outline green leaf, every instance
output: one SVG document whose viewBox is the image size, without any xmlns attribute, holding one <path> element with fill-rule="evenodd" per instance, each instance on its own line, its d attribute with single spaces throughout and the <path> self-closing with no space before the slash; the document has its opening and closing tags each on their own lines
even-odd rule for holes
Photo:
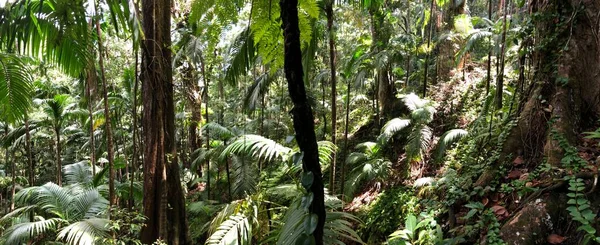
<svg viewBox="0 0 600 245">
<path fill-rule="evenodd" d="M 308 216 L 305 217 L 304 225 L 305 231 L 306 234 L 311 235 L 315 231 L 318 224 L 318 215 L 313 213 Z"/>
<path fill-rule="evenodd" d="M 314 181 L 314 175 L 312 171 L 307 171 L 309 172 L 304 172 L 302 176 L 301 182 L 303 187 L 307 190 L 309 190 L 312 185 Z"/>
</svg>

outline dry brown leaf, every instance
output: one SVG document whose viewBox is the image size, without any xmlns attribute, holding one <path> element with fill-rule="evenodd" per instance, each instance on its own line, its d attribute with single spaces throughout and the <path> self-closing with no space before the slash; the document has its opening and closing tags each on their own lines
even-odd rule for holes
<svg viewBox="0 0 600 245">
<path fill-rule="evenodd" d="M 566 239 L 567 238 L 556 234 L 552 234 L 547 237 L 547 242 L 551 244 L 559 244 L 563 243 Z"/>
<path fill-rule="evenodd" d="M 520 156 L 518 156 L 513 162 L 514 166 L 518 166 L 523 164 L 524 162 L 523 158 Z"/>
</svg>

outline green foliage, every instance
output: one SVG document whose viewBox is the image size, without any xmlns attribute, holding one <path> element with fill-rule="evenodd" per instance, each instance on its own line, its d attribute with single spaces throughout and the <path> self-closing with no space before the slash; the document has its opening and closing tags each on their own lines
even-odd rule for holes
<svg viewBox="0 0 600 245">
<path fill-rule="evenodd" d="M 402 245 L 425 244 L 440 244 L 443 240 L 443 233 L 441 227 L 430 213 L 421 213 L 418 220 L 415 215 L 411 213 L 406 218 L 404 229 L 396 231 L 390 235 L 387 244 L 394 245 Z"/>
<path fill-rule="evenodd" d="M 21 57 L 9 54 L 0 53 L 0 115 L 8 121 L 15 121 L 23 118 L 31 104 L 30 97 L 32 93 L 32 81 L 31 72 L 23 61 Z"/>
<path fill-rule="evenodd" d="M 584 192 L 585 186 L 583 179 L 572 176 L 566 176 L 564 181 L 568 181 L 569 187 L 569 193 L 566 194 L 569 197 L 567 211 L 569 211 L 571 218 L 579 223 L 578 231 L 584 231 L 584 238 L 583 244 L 587 244 L 591 241 L 596 242 L 600 242 L 600 236 L 598 236 L 597 231 L 594 227 L 596 223 L 596 215 L 592 210 L 590 201 L 586 197 Z"/>
<path fill-rule="evenodd" d="M 414 196 L 411 189 L 396 187 L 385 191 L 378 195 L 377 199 L 362 211 L 360 216 L 364 223 L 360 228 L 360 233 L 364 234 L 366 242 L 369 244 L 376 244 L 385 240 L 385 237 L 394 232 L 399 227 L 402 225 L 402 220 L 406 219 L 409 214 L 417 213 L 421 210 L 418 204 L 418 198 Z"/>
</svg>

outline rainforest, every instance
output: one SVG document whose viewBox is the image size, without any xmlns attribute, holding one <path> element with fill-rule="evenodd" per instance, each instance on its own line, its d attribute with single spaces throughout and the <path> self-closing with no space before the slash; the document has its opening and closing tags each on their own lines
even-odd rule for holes
<svg viewBox="0 0 600 245">
<path fill-rule="evenodd" d="M 479 244 L 485 245 L 600 244 L 600 0 L 0 0 L 0 244 L 15 245 L 204 245 L 434 245 Z"/>
</svg>

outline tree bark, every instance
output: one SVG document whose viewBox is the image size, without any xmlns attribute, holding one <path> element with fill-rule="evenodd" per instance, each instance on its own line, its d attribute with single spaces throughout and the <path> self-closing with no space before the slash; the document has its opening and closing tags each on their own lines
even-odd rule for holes
<svg viewBox="0 0 600 245">
<path fill-rule="evenodd" d="M 503 91 L 504 79 L 505 59 L 506 39 L 506 35 L 508 23 L 507 21 L 508 9 L 509 0 L 504 1 L 504 9 L 503 13 L 504 15 L 503 26 L 502 41 L 502 45 L 500 53 L 500 66 L 497 80 L 496 89 L 496 94 L 495 98 L 496 110 L 502 109 L 503 101 Z"/>
<path fill-rule="evenodd" d="M 550 165 L 560 166 L 562 157 L 564 153 L 549 131 L 553 130 L 564 137 L 571 145 L 575 145 L 577 136 L 587 121 L 600 116 L 600 40 L 594 30 L 598 28 L 597 22 L 600 18 L 596 14 L 600 9 L 600 2 L 588 0 L 584 1 L 569 0 L 544 3 L 537 2 L 531 6 L 532 11 L 558 18 L 542 19 L 535 22 L 537 31 L 532 46 L 540 47 L 534 55 L 535 73 L 533 80 L 536 82 L 531 92 L 528 92 L 526 101 L 519 113 L 517 123 L 510 131 L 500 150 L 500 159 L 494 162 L 479 178 L 476 185 L 484 186 L 490 183 L 496 177 L 501 166 L 512 163 L 512 159 L 505 159 L 510 155 L 515 156 L 520 155 L 525 159 L 529 159 L 533 162 L 540 162 L 544 157 Z M 583 11 L 576 15 L 572 15 L 580 6 L 584 5 Z M 555 20 L 567 21 L 565 23 L 556 23 Z M 550 119 L 554 119 L 552 124 L 548 123 Z"/>
<path fill-rule="evenodd" d="M 329 35 L 330 70 L 331 72 L 331 121 L 332 119 L 331 126 L 332 129 L 331 134 L 331 141 L 334 145 L 336 144 L 337 122 L 337 95 L 336 88 L 337 84 L 336 69 L 336 57 L 335 34 L 333 29 L 334 15 L 333 8 L 334 0 L 329 0 L 326 5 L 325 10 L 327 17 L 327 24 Z M 335 151 L 332 155 L 331 173 L 330 177 L 329 190 L 331 194 L 335 194 L 336 161 L 336 156 Z"/>
<path fill-rule="evenodd" d="M 180 181 L 175 140 L 175 114 L 173 92 L 170 25 L 171 21 L 171 0 L 142 0 L 142 6 L 144 38 L 142 45 L 142 61 L 141 74 L 143 86 L 143 111 L 144 117 L 142 121 L 144 137 L 144 197 L 143 204 L 146 223 L 141 232 L 141 243 L 152 244 L 159 239 L 170 244 L 191 244 L 187 225 L 184 198 Z"/>
<path fill-rule="evenodd" d="M 100 19 L 98 2 L 97 1 L 95 6 L 96 10 L 96 31 L 98 40 L 98 54 L 99 64 L 101 79 L 103 90 L 105 126 L 107 141 L 107 148 L 109 168 L 109 201 L 111 206 L 116 204 L 116 199 L 114 181 L 115 181 L 114 160 L 113 140 L 111 119 L 109 107 L 108 102 L 108 97 L 107 84 L 105 73 L 103 56 L 104 54 L 103 50 L 102 33 L 100 26 Z"/>
<path fill-rule="evenodd" d="M 291 112 L 293 119 L 294 128 L 296 135 L 296 140 L 304 156 L 302 160 L 304 173 L 308 173 L 312 172 L 314 179 L 309 191 L 313 193 L 314 198 L 309 208 L 309 212 L 317 215 L 318 219 L 317 225 L 313 235 L 317 245 L 323 244 L 323 230 L 325 222 L 326 214 L 324 202 L 324 188 L 321 170 L 319 162 L 318 149 L 314 127 L 314 117 L 312 109 L 307 100 L 306 92 L 303 80 L 302 54 L 300 40 L 300 33 L 298 19 L 298 0 L 280 0 L 283 35 L 284 35 L 284 68 L 288 85 L 288 91 L 294 106 Z"/>
</svg>

